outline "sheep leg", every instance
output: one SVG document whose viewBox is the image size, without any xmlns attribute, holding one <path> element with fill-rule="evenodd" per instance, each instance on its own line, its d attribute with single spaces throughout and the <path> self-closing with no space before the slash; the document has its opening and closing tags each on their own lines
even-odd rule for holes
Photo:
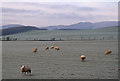
<svg viewBox="0 0 120 81">
<path fill-rule="evenodd" d="M 26 75 L 26 72 L 24 72 L 24 75 Z"/>
<path fill-rule="evenodd" d="M 25 74 L 25 72 L 22 72 L 22 74 Z"/>
<path fill-rule="evenodd" d="M 84 59 L 81 59 L 81 61 L 84 61 Z"/>
<path fill-rule="evenodd" d="M 31 77 L 31 70 L 29 70 L 29 73 Z"/>
<path fill-rule="evenodd" d="M 31 77 L 31 73 L 30 71 L 30 75 Z"/>
<path fill-rule="evenodd" d="M 23 72 L 22 73 L 23 75 Z"/>
<path fill-rule="evenodd" d="M 80 60 L 83 61 L 83 59 Z"/>
</svg>

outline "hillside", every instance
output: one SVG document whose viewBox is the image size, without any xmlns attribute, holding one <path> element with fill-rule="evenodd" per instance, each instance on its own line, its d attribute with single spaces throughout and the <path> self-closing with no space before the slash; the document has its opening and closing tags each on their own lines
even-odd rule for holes
<svg viewBox="0 0 120 81">
<path fill-rule="evenodd" d="M 53 26 L 41 27 L 27 26 L 20 25 L 16 24 L 11 24 L 3 26 L 1 27 L 4 29 L 0 30 L 0 34 L 2 31 L 2 35 L 7 35 L 19 33 L 26 32 L 32 30 L 76 30 L 91 29 L 97 29 L 106 27 L 117 26 L 118 24 L 118 22 L 116 21 L 107 21 L 103 22 L 99 22 L 95 23 L 87 22 L 80 22 L 75 24 L 67 25 L 61 25 Z"/>
<path fill-rule="evenodd" d="M 2 29 L 12 28 L 15 27 L 20 27 L 25 25 L 15 24 L 10 24 L 2 26 Z"/>
<path fill-rule="evenodd" d="M 67 30 L 71 30 L 84 29 L 94 29 L 101 28 L 114 26 L 118 26 L 118 22 L 116 21 L 106 21 L 102 22 L 98 22 L 94 23 L 88 22 L 81 22 L 69 25 L 61 25 L 53 26 L 43 27 L 49 30 L 65 30 L 63 29 Z"/>
<path fill-rule="evenodd" d="M 2 35 L 7 35 L 19 33 L 28 31 L 33 30 L 38 30 L 40 29 L 35 27 L 29 26 L 21 26 L 19 27 L 14 27 L 1 30 L 0 31 L 1 33 L 2 31 Z"/>
<path fill-rule="evenodd" d="M 118 27 L 108 27 L 104 28 L 94 29 L 78 30 L 33 30 L 25 32 L 19 33 L 8 35 L 4 36 L 7 37 L 14 38 L 18 38 L 20 40 L 35 40 L 33 39 L 40 40 L 49 40 L 53 38 L 57 39 L 55 40 L 61 40 L 59 39 L 66 40 L 80 40 L 81 38 L 86 39 L 90 39 L 88 38 L 92 39 L 96 38 L 97 39 L 104 39 L 102 38 L 108 39 L 110 37 L 113 39 L 117 39 L 118 33 Z"/>
</svg>

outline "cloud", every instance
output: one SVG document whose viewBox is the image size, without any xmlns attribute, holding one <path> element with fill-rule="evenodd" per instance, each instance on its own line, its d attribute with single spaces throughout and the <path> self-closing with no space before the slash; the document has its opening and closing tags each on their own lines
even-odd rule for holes
<svg viewBox="0 0 120 81">
<path fill-rule="evenodd" d="M 117 20 L 117 3 L 113 2 L 98 2 L 100 3 L 94 2 L 78 2 L 62 3 L 54 2 L 48 3 L 50 2 L 43 3 L 45 2 L 38 3 L 20 2 L 4 2 L 2 8 L 3 18 L 6 18 L 2 20 L 4 21 L 3 23 L 4 25 L 4 22 L 10 24 L 8 23 L 21 22 L 23 24 L 33 24 L 38 26 L 42 26 L 64 24 L 69 24 L 80 21 L 95 22 L 102 21 L 113 20 Z"/>
<path fill-rule="evenodd" d="M 2 8 L 2 12 L 5 13 L 28 13 L 32 11 L 29 10 L 19 9 L 7 8 Z"/>
<path fill-rule="evenodd" d="M 120 0 L 5 0 L 2 2 L 118 2 Z"/>
<path fill-rule="evenodd" d="M 38 12 L 36 13 L 44 14 L 41 12 L 44 12 L 40 10 L 36 10 L 24 9 L 20 9 L 8 8 L 2 8 L 3 15 L 5 13 L 12 13 L 10 14 L 14 13 L 13 14 L 21 13 L 19 14 L 24 13 L 33 13 Z"/>
</svg>

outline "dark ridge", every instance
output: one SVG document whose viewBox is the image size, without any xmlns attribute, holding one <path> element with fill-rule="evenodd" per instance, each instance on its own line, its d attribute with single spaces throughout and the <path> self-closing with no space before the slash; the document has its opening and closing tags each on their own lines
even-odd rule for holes
<svg viewBox="0 0 120 81">
<path fill-rule="evenodd" d="M 2 33 L 2 35 L 8 35 L 17 33 L 26 32 L 32 30 L 40 30 L 40 29 L 35 27 L 29 26 L 22 26 L 20 27 L 9 28 L 1 30 L 0 29 L 0 33 Z"/>
</svg>

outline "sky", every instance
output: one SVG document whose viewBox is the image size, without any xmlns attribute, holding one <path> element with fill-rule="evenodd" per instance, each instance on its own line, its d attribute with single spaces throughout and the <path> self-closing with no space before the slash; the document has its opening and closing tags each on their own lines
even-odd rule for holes
<svg viewBox="0 0 120 81">
<path fill-rule="evenodd" d="M 17 2 L 17 0 L 16 1 L 12 0 L 10 1 L 5 0 L 2 4 L 1 8 L 2 10 L 2 25 L 13 24 L 29 25 L 33 26 L 42 27 L 56 25 L 68 25 L 77 23 L 82 22 L 94 22 L 111 21 L 117 21 L 118 19 L 118 4 L 117 0 L 109 2 L 99 2 L 91 1 L 93 2 L 85 1 L 86 2 L 76 1 L 77 2 L 70 0 L 72 1 L 63 1 L 65 2 L 60 1 L 56 1 L 48 2 L 50 1 L 42 2 L 37 2 L 36 0 L 32 2 L 26 1 Z"/>
</svg>

